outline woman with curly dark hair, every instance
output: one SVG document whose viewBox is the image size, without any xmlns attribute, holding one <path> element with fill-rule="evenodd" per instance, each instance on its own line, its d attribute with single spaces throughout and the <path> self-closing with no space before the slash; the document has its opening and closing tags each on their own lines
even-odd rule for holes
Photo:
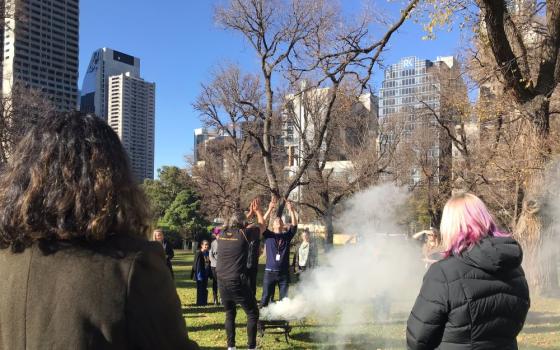
<svg viewBox="0 0 560 350">
<path fill-rule="evenodd" d="M 132 178 L 126 154 L 116 134 L 104 121 L 94 116 L 71 113 L 54 116 L 39 123 L 23 138 L 0 174 L 0 247 L 0 349 L 197 349 L 196 343 L 189 341 L 179 299 L 166 264 L 162 245 L 147 240 L 150 217 L 143 194 Z"/>
</svg>

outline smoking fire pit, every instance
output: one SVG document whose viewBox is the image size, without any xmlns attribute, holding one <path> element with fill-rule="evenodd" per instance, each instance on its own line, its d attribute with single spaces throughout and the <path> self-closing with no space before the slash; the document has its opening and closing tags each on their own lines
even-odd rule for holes
<svg viewBox="0 0 560 350">
<path fill-rule="evenodd" d="M 257 328 L 260 338 L 264 337 L 265 332 L 268 328 L 269 333 L 276 334 L 284 334 L 286 342 L 289 344 L 289 339 L 290 335 L 289 334 L 291 330 L 291 326 L 289 325 L 289 321 L 285 320 L 279 320 L 259 319 Z"/>
</svg>

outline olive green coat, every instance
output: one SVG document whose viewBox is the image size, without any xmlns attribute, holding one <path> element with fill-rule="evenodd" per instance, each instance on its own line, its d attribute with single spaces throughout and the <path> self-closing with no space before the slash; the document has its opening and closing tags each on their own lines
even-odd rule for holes
<svg viewBox="0 0 560 350">
<path fill-rule="evenodd" d="M 95 349 L 198 349 L 195 343 L 189 341 L 179 299 L 166 262 L 161 244 L 130 236 L 116 235 L 104 242 L 93 244 L 78 243 L 34 244 L 21 253 L 14 253 L 9 249 L 0 249 L 0 350 Z"/>
</svg>

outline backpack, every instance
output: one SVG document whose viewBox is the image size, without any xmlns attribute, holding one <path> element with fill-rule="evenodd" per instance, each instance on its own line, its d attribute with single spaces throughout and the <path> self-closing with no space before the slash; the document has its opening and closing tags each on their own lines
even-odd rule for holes
<svg viewBox="0 0 560 350">
<path fill-rule="evenodd" d="M 248 245 L 248 252 L 247 257 L 246 268 L 249 270 L 253 268 L 254 266 L 253 262 L 256 252 L 255 245 L 256 247 L 256 241 L 254 240 L 249 242 L 246 236 L 244 231 L 242 229 L 238 230 L 241 232 Z"/>
</svg>

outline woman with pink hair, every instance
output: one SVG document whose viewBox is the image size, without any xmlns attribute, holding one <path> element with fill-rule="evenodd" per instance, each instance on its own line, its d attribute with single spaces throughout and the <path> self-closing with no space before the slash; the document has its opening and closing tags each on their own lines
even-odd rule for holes
<svg viewBox="0 0 560 350">
<path fill-rule="evenodd" d="M 445 258 L 433 264 L 426 273 L 420 293 L 408 319 L 406 336 L 408 349 L 421 350 L 427 349 L 454 350 L 481 349 L 518 349 L 516 339 L 523 326 L 530 304 L 528 285 L 521 267 L 522 251 L 518 243 L 508 234 L 499 230 L 492 216 L 483 202 L 471 193 L 460 193 L 452 197 L 444 207 L 440 229 Z"/>
</svg>

